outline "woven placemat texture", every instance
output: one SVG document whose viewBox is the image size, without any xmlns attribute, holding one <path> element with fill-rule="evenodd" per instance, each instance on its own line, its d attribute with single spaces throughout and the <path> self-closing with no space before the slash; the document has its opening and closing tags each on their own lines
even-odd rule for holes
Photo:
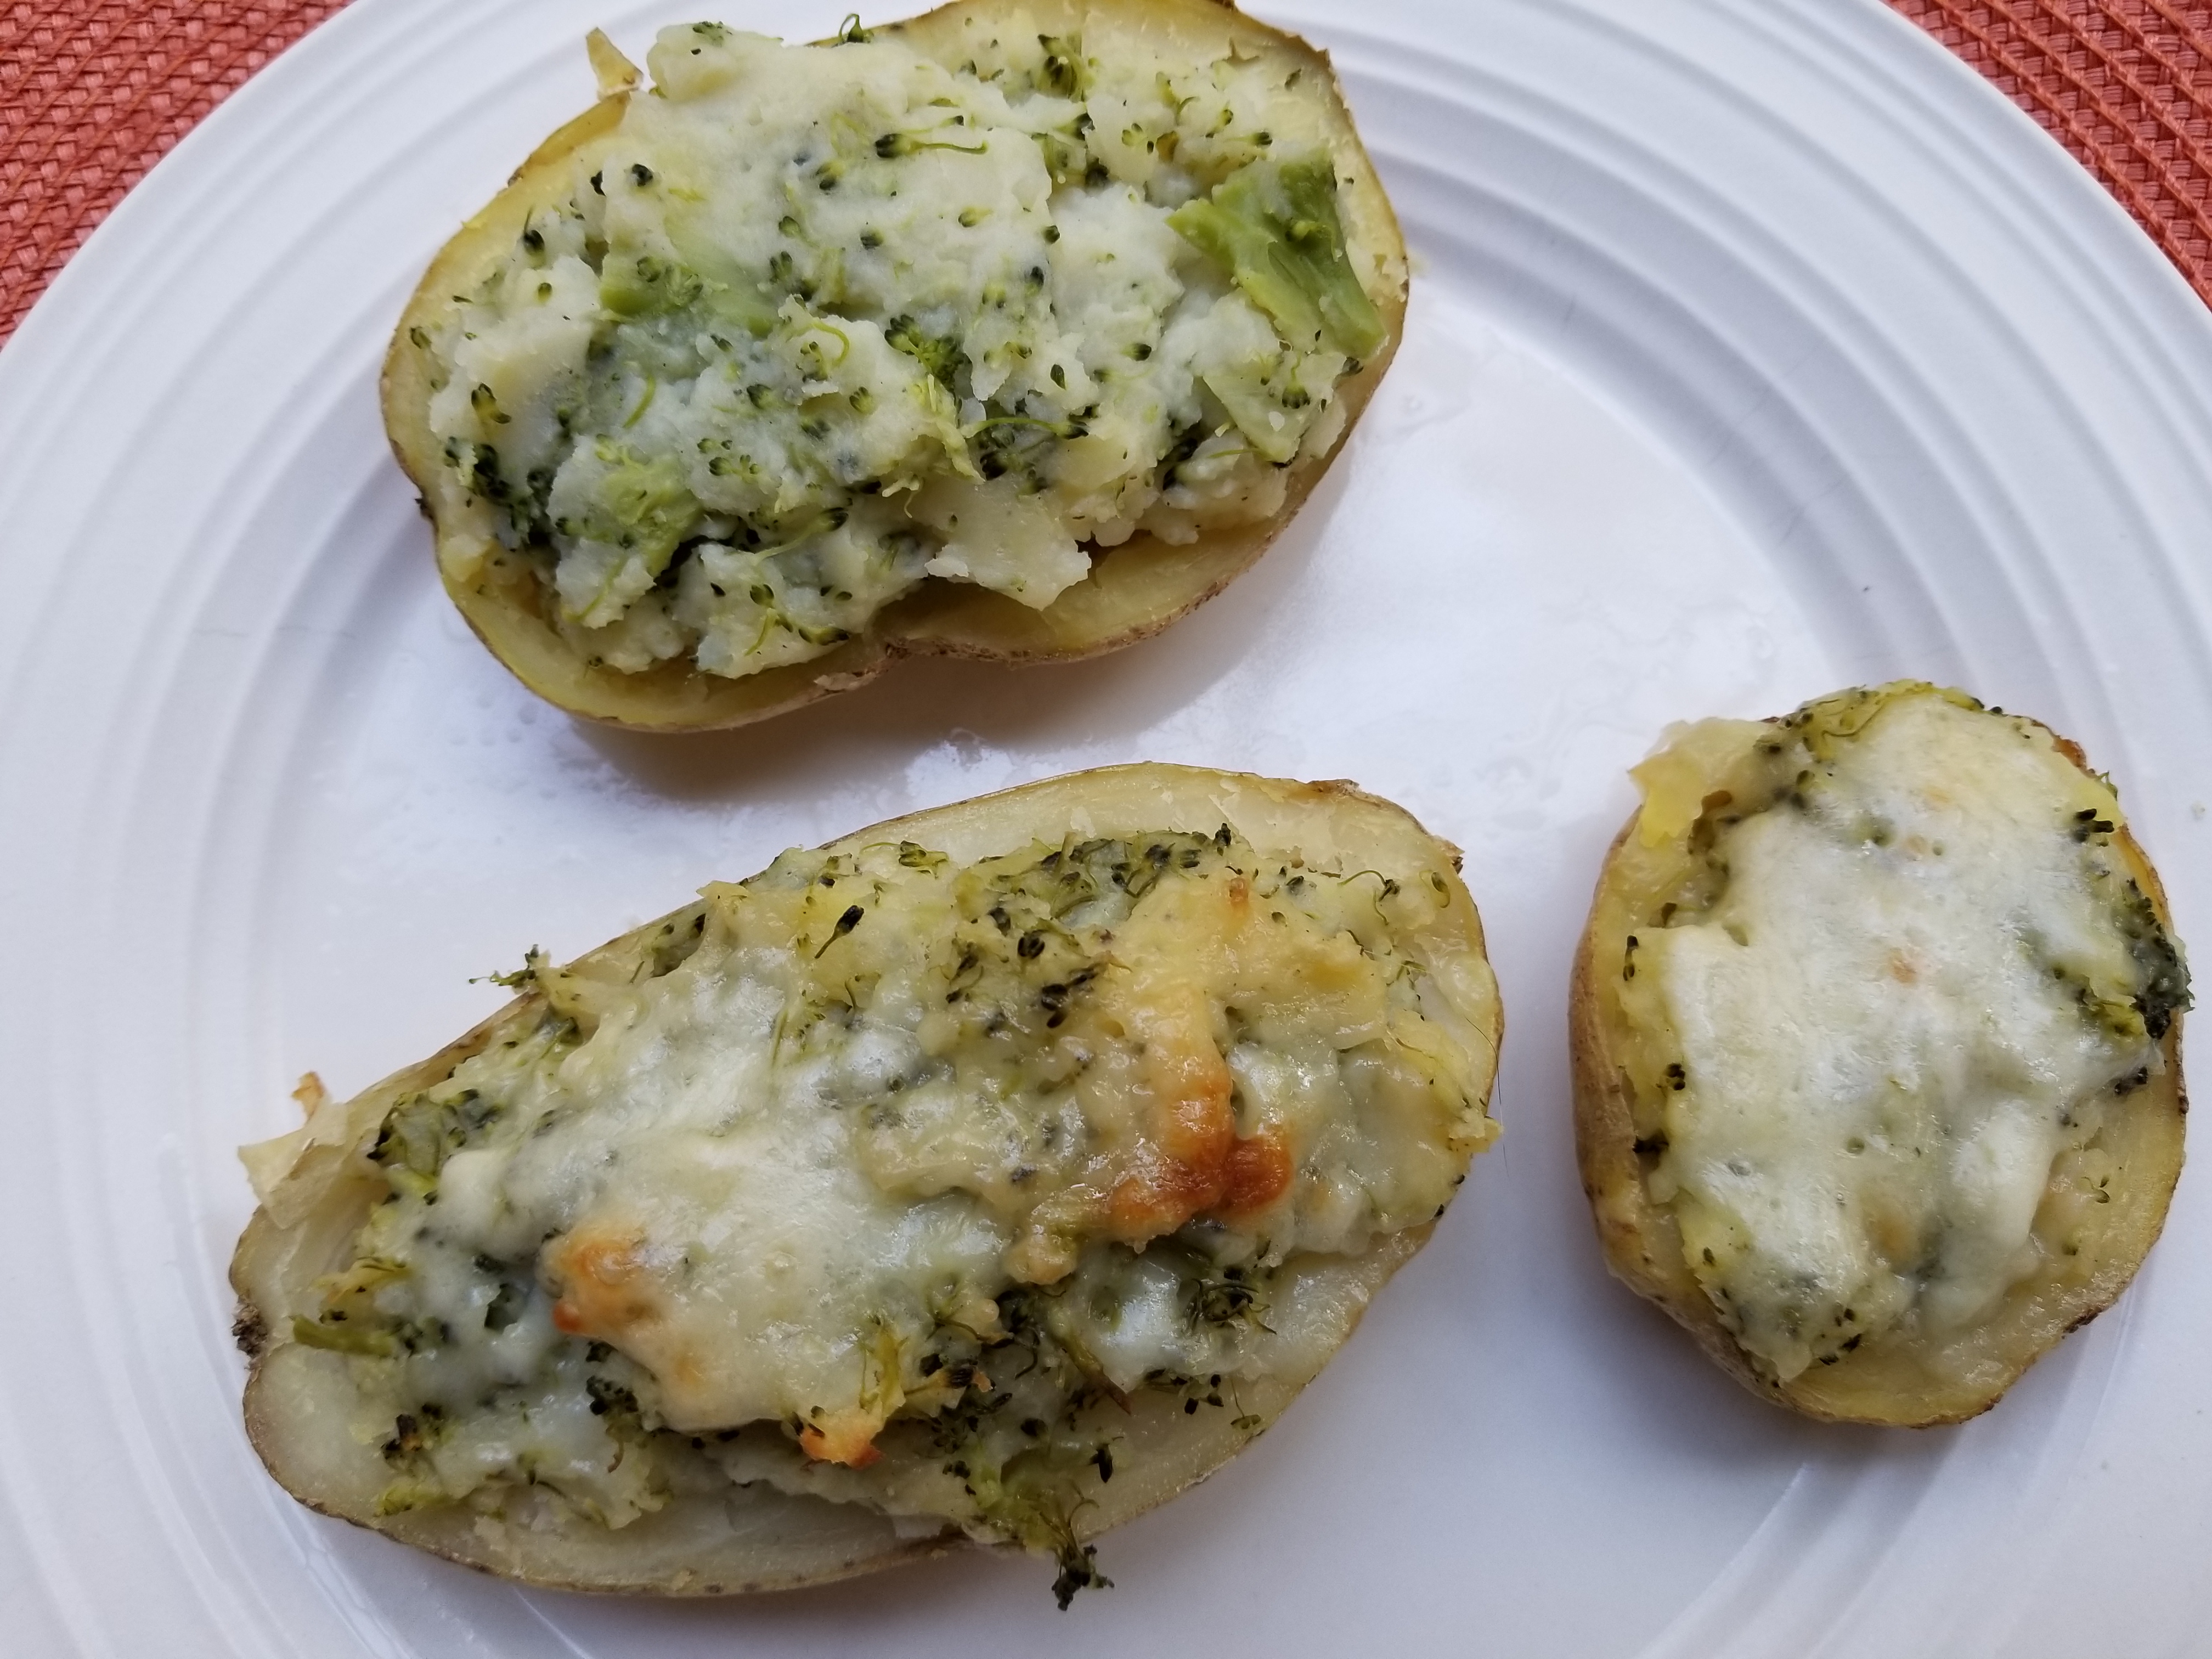
<svg viewBox="0 0 2212 1659">
<path fill-rule="evenodd" d="M 338 9 L 344 0 L 0 0 L 0 191 L 8 235 L 0 250 L 0 341 L 7 337 L 82 239 L 160 156 L 252 71 Z M 1990 78 L 2094 172 L 2209 301 L 2212 294 L 2212 0 L 1888 0 Z"/>
<path fill-rule="evenodd" d="M 1889 0 L 1993 82 L 2087 166 L 2154 238 L 2200 294 L 2212 302 L 2212 3 L 2205 0 Z"/>
<path fill-rule="evenodd" d="M 0 204 L 4 204 L 5 244 L 0 246 L 0 339 L 9 334 L 82 240 L 153 163 L 252 73 L 341 6 L 343 0 L 0 0 Z"/>
</svg>

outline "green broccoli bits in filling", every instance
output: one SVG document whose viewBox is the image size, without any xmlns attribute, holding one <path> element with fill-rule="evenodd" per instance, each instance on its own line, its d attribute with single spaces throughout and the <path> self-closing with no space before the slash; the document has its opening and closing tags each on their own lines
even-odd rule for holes
<svg viewBox="0 0 2212 1659">
<path fill-rule="evenodd" d="M 1371 352 L 1383 341 L 1383 325 L 1346 255 L 1330 163 L 1324 156 L 1278 167 L 1261 164 L 1244 168 L 1218 186 L 1209 201 L 1188 203 L 1170 216 L 1170 226 L 1231 272 L 1236 282 L 1271 318 L 1287 343 L 1328 346 L 1355 357 Z"/>
<path fill-rule="evenodd" d="M 2158 1044 L 2188 999 L 2186 967 L 2117 843 L 2118 800 L 2034 722 L 1984 709 L 1963 694 L 1903 682 L 1820 700 L 1742 744 L 1724 788 L 1708 777 L 1691 841 L 1704 866 L 1652 924 L 1638 927 L 1620 994 L 1666 1105 L 1649 1190 L 1676 1211 L 1687 1260 L 1723 1323 L 1767 1373 L 1784 1382 L 1876 1343 L 1935 1348 L 1992 1316 L 2014 1286 L 2069 1272 L 2068 1223 L 2079 1195 L 2093 1205 L 2113 1164 L 2100 1130 L 2164 1063 Z M 1727 736 L 1719 723 L 1678 740 L 1686 752 Z"/>
<path fill-rule="evenodd" d="M 492 1525 L 628 1525 L 683 1497 L 755 1484 L 1054 1553 L 1067 1592 L 1093 1572 L 1077 1516 L 1164 1440 L 1232 1449 L 1267 1424 L 1345 1338 L 1367 1298 L 1444 1206 L 1493 1129 L 1483 1110 L 1492 1050 L 1474 1018 L 1490 981 L 1465 933 L 1466 904 L 1440 868 L 1373 869 L 1262 853 L 1226 827 L 1030 845 L 968 866 L 914 842 L 787 854 L 748 883 L 717 885 L 639 944 L 634 963 L 556 969 L 534 951 L 525 971 L 537 995 L 447 1077 L 394 1103 L 362 1152 L 380 1187 L 343 1270 L 324 1276 L 288 1328 L 293 1342 L 341 1355 L 390 1469 L 381 1513 L 459 1504 Z"/>
<path fill-rule="evenodd" d="M 615 132 L 575 161 L 565 195 L 530 214 L 496 268 L 408 346 L 431 358 L 430 422 L 447 465 L 432 488 L 449 575 L 504 545 L 538 559 L 554 624 L 593 661 L 630 672 L 674 659 L 729 678 L 820 657 L 927 577 L 975 583 L 1040 609 L 1088 574 L 1092 554 L 1146 532 L 1175 544 L 1279 510 L 1291 461 L 1325 453 L 1343 428 L 1338 385 L 1386 340 L 1375 299 L 1403 281 L 1395 255 L 1364 243 L 1345 207 L 1329 89 L 1272 60 L 1193 52 L 1101 18 L 1083 40 L 980 28 L 933 58 L 889 33 L 848 32 L 834 48 L 794 46 L 708 24 L 665 29 L 650 53 L 653 92 L 632 97 Z"/>
</svg>

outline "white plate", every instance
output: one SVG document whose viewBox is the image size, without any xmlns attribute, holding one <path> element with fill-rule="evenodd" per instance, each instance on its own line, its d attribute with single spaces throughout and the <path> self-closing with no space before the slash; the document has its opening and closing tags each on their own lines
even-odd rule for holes
<svg viewBox="0 0 2212 1659">
<path fill-rule="evenodd" d="M 1332 47 L 1419 260 L 1407 349 L 1330 482 L 1259 570 L 1164 639 L 1098 663 L 1018 675 L 939 664 L 740 735 L 658 742 L 579 728 L 533 702 L 472 643 L 438 592 L 407 487 L 384 454 L 372 383 L 384 332 L 431 249 L 589 89 L 577 37 L 594 21 L 640 46 L 664 0 L 360 0 L 196 131 L 91 240 L 0 359 L 0 930 L 9 1354 L 0 1371 L 0 1595 L 10 1651 L 152 1655 L 617 1655 L 1485 1651 L 1546 1656 L 2176 1652 L 2207 1629 L 2212 1431 L 2198 1386 L 2212 1302 L 2203 1181 L 2185 1181 L 2165 1241 L 2127 1299 L 1972 1425 L 1914 1437 L 1803 1425 L 1746 1396 L 1601 1272 L 1570 1165 L 1561 1026 L 1567 955 L 1601 848 L 1631 800 L 1621 774 L 1671 718 L 1774 711 L 1841 684 L 1911 673 L 1956 681 L 2078 735 L 2118 779 L 2190 938 L 2212 938 L 2207 832 L 2212 320 L 2091 179 L 1983 83 L 1873 0 L 1420 0 L 1279 12 Z M 1363 781 L 1462 842 L 1492 929 L 1512 1025 L 1497 1108 L 1508 1129 L 1428 1249 L 1281 1428 L 1200 1490 L 1107 1541 L 1116 1589 L 1055 1613 L 1036 1563 L 963 1559 L 780 1599 L 682 1607 L 520 1593 L 304 1513 L 265 1480 L 241 1437 L 223 1267 L 250 1202 L 230 1148 L 287 1124 L 290 1081 L 311 1065 L 346 1091 L 460 1030 L 498 995 L 466 981 L 538 942 L 569 952 L 802 842 L 896 811 L 1077 766 L 1144 757 Z M 818 34 L 839 8 L 731 0 L 730 21 Z"/>
</svg>

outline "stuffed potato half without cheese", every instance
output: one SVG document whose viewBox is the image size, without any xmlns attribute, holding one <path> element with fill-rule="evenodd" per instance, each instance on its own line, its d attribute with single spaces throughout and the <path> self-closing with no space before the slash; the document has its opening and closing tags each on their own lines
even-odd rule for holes
<svg viewBox="0 0 2212 1659">
<path fill-rule="evenodd" d="M 1157 765 L 1082 774 L 882 824 L 775 863 L 557 969 L 533 953 L 513 1004 L 438 1054 L 246 1154 L 261 1201 L 234 1257 L 251 1438 L 274 1475 L 302 1502 L 454 1559 L 543 1586 L 710 1595 L 806 1584 L 973 1540 L 1054 1555 L 1061 1600 L 1097 1577 L 1090 1540 L 1206 1474 L 1269 1425 L 1350 1333 L 1370 1297 L 1423 1241 L 1496 1127 L 1486 1113 L 1502 1020 L 1479 921 L 1450 849 L 1393 805 L 1352 790 Z"/>
<path fill-rule="evenodd" d="M 1713 720 L 1680 728 L 1635 773 L 1644 800 L 1609 853 L 1573 972 L 1571 1022 L 1579 1163 L 1613 1272 L 1680 1321 L 1723 1367 L 1756 1392 L 1816 1418 L 1912 1426 L 1958 1421 L 1987 1409 L 2035 1358 L 2114 1301 L 2156 1239 L 2182 1160 L 2185 1103 L 2179 1050 L 2187 977 L 2156 877 L 2127 828 L 2112 791 L 2069 740 L 1955 692 L 1908 682 L 1837 694 L 1769 722 Z"/>
<path fill-rule="evenodd" d="M 808 47 L 703 23 L 664 29 L 649 55 L 650 90 L 602 36 L 592 38 L 602 101 L 550 137 L 436 258 L 397 329 L 383 377 L 386 427 L 432 523 L 443 583 L 476 632 L 529 687 L 572 713 L 639 729 L 735 726 L 863 683 L 902 654 L 942 653 L 1018 663 L 1072 659 L 1137 641 L 1209 598 L 1258 557 L 1309 493 L 1395 353 L 1405 311 L 1406 256 L 1394 217 L 1321 53 L 1213 0 L 976 0 Z"/>
</svg>

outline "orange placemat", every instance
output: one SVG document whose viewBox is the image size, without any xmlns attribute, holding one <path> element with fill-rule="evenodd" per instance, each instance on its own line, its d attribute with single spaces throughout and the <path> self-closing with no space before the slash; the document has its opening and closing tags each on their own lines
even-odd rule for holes
<svg viewBox="0 0 2212 1659">
<path fill-rule="evenodd" d="M 8 237 L 0 250 L 0 339 L 4 339 L 86 235 L 152 164 L 252 72 L 343 5 L 343 0 L 0 0 L 0 198 Z"/>
<path fill-rule="evenodd" d="M 2086 164 L 2158 242 L 2201 295 L 2212 302 L 2212 3 L 2205 0 L 1888 0 L 1987 76 Z"/>
<path fill-rule="evenodd" d="M 86 234 L 161 154 L 254 70 L 342 5 L 344 0 L 0 0 L 0 193 L 9 236 L 0 252 L 0 339 L 4 339 Z M 1888 0 L 1997 84 L 2097 174 L 2209 301 L 2212 294 L 2212 0 Z"/>
</svg>

